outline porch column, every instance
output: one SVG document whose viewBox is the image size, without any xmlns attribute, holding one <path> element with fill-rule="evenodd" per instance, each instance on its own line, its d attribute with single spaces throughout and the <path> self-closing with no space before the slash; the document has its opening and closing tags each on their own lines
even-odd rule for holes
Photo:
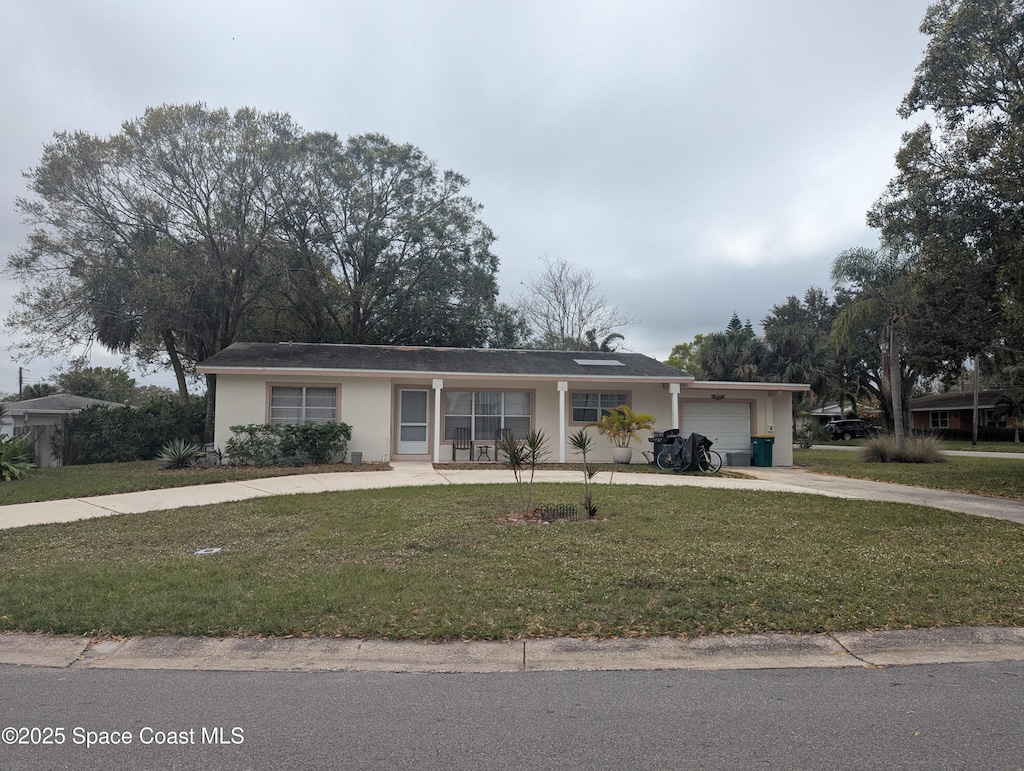
<svg viewBox="0 0 1024 771">
<path fill-rule="evenodd" d="M 440 462 L 441 432 L 442 425 L 441 420 L 443 379 L 433 379 L 432 384 L 434 392 L 434 409 L 433 432 L 434 437 L 432 458 L 435 463 Z"/>
<path fill-rule="evenodd" d="M 681 429 L 679 411 L 679 401 L 678 397 L 680 393 L 681 388 L 679 383 L 669 383 L 669 390 L 671 402 L 672 428 Z"/>
<path fill-rule="evenodd" d="M 558 381 L 557 385 L 559 404 L 559 463 L 566 463 L 566 394 L 568 390 L 568 385 L 567 381 Z"/>
</svg>

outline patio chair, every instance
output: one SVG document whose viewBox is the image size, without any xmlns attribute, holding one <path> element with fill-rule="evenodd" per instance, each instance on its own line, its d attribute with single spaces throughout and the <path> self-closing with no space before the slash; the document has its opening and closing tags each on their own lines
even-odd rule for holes
<svg viewBox="0 0 1024 771">
<path fill-rule="evenodd" d="M 469 455 L 469 460 L 473 460 L 473 445 L 470 428 L 455 428 L 452 445 L 452 460 L 455 461 L 457 451 L 468 451 Z"/>
<path fill-rule="evenodd" d="M 495 433 L 495 442 L 494 449 L 495 461 L 499 460 L 503 442 L 507 441 L 506 438 L 513 435 L 513 430 L 508 428 L 498 428 Z"/>
</svg>

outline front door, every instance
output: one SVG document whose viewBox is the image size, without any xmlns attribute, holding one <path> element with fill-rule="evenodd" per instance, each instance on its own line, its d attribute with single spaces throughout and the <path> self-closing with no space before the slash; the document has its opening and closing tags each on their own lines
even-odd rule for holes
<svg viewBox="0 0 1024 771">
<path fill-rule="evenodd" d="M 429 390 L 404 389 L 399 391 L 399 414 L 398 437 L 396 452 L 400 455 L 429 455 L 428 409 L 429 405 Z"/>
</svg>

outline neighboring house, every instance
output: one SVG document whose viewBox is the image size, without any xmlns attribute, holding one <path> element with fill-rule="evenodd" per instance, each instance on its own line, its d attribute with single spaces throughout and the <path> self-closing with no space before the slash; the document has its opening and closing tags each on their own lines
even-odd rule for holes
<svg viewBox="0 0 1024 771">
<path fill-rule="evenodd" d="M 774 434 L 773 465 L 792 465 L 792 393 L 809 390 L 807 385 L 695 381 L 691 375 L 638 353 L 580 352 L 280 343 L 236 343 L 199 364 L 197 372 L 216 375 L 215 444 L 223 451 L 232 425 L 340 421 L 353 426 L 353 437 L 348 447 L 368 460 L 451 460 L 455 428 L 470 428 L 476 460 L 484 447 L 492 460 L 496 428 L 508 428 L 520 435 L 537 428 L 549 437 L 550 460 L 561 462 L 578 460 L 566 441 L 569 435 L 599 418 L 603 410 L 627 403 L 636 411 L 655 416 L 657 430 L 680 428 L 684 436 L 692 432 L 708 435 L 718 452 L 750 452 L 752 434 Z M 594 432 L 597 448 L 593 460 L 610 461 L 612 445 Z M 647 433 L 634 447 L 633 462 L 644 462 L 643 452 L 652 450 Z"/>
<path fill-rule="evenodd" d="M 53 395 L 4 404 L 5 413 L 0 422 L 0 436 L 22 436 L 27 440 L 34 454 L 36 465 L 41 468 L 61 465 L 59 459 L 54 457 L 51 446 L 51 440 L 55 428 L 66 416 L 74 414 L 90 406 L 101 405 L 112 407 L 123 407 L 123 404 L 68 394 L 55 394 Z"/>
<path fill-rule="evenodd" d="M 912 417 L 912 427 L 916 430 L 949 430 L 972 431 L 974 397 L 973 392 L 938 394 L 910 400 L 910 409 Z M 1005 416 L 997 417 L 997 399 L 1008 392 L 1000 390 L 979 391 L 979 427 L 1007 427 L 1007 420 Z"/>
<path fill-rule="evenodd" d="M 797 422 L 798 431 L 809 424 L 824 426 L 833 421 L 847 418 L 849 410 L 842 409 L 838 403 L 831 402 L 811 411 L 807 417 L 798 417 Z M 860 412 L 860 417 L 871 422 L 877 421 L 880 410 L 861 407 Z"/>
</svg>

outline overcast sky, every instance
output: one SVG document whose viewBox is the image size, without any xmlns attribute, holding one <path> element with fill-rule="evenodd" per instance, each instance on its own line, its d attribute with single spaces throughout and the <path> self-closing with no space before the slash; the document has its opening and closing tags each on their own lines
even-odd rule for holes
<svg viewBox="0 0 1024 771">
<path fill-rule="evenodd" d="M 928 0 L 372 0 L 238 0 L 0 0 L 0 122 L 0 254 L 4 260 L 26 240 L 13 200 L 25 192 L 24 171 L 36 165 L 53 132 L 78 129 L 106 137 L 153 105 L 204 101 L 208 106 L 288 112 L 302 128 L 348 135 L 375 131 L 419 147 L 440 165 L 468 176 L 470 195 L 484 206 L 483 219 L 496 232 L 502 299 L 510 299 L 546 255 L 591 268 L 611 302 L 637 322 L 624 329 L 626 348 L 664 359 L 675 344 L 724 328 L 734 310 L 758 326 L 772 306 L 815 285 L 828 288 L 829 262 L 846 247 L 878 245 L 864 215 L 892 175 L 901 134 L 913 126 L 895 115 L 927 41 L 918 31 Z M 61 362 L 20 362 L 0 346 L 0 392 L 16 391 L 19 363 L 29 384 L 47 378 Z M 0 280 L 0 314 L 7 315 L 18 286 Z M 96 349 L 92 364 L 117 367 L 118 360 Z M 171 385 L 172 377 L 144 379 Z"/>
</svg>

